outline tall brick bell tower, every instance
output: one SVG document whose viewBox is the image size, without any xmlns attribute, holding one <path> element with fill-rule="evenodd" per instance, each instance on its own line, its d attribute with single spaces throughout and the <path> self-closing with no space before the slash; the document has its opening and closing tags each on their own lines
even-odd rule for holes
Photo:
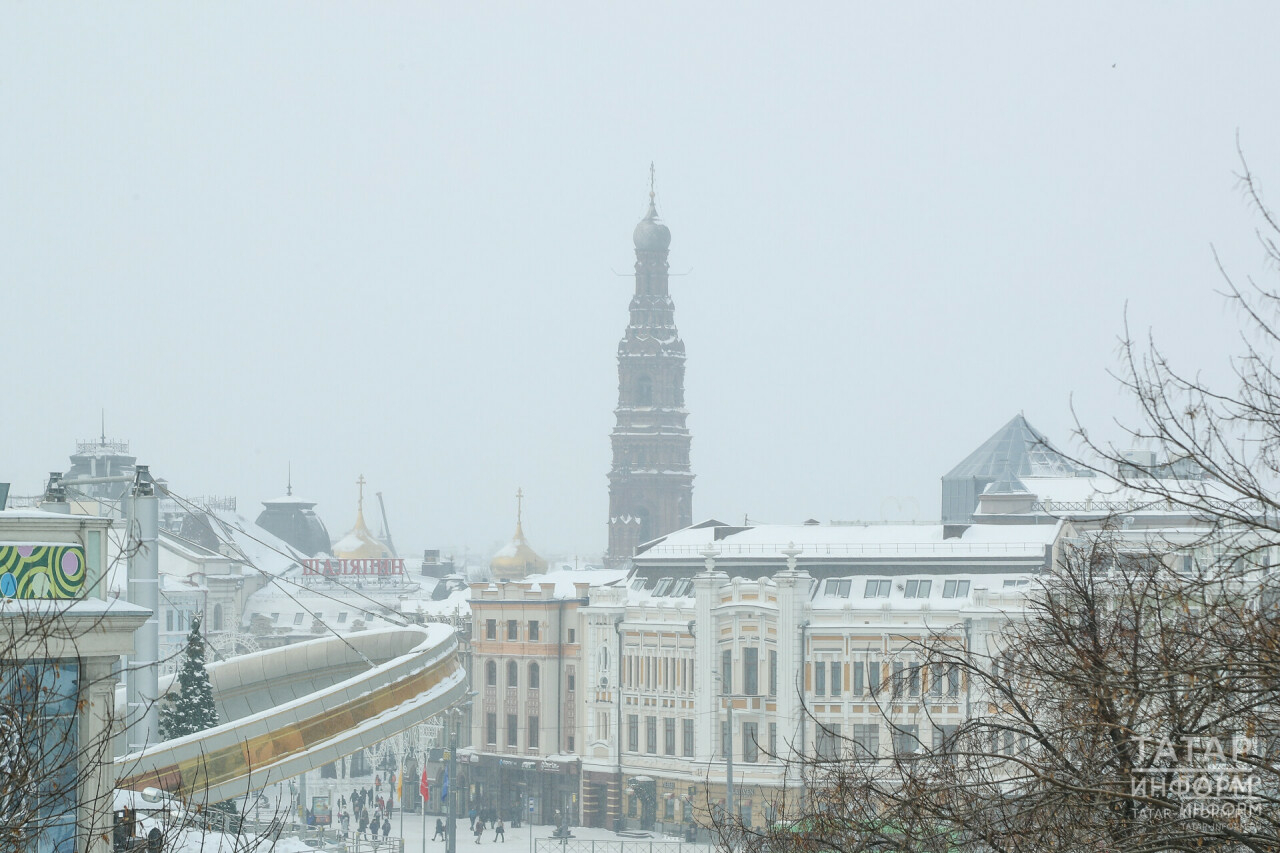
<svg viewBox="0 0 1280 853">
<path fill-rule="evenodd" d="M 635 261 L 635 291 L 630 303 L 630 321 L 618 348 L 619 398 L 612 436 L 613 463 L 609 475 L 609 540 L 605 563 L 613 567 L 626 562 L 640 544 L 692 524 L 692 479 L 689 451 L 691 442 L 684 397 L 685 350 L 674 321 L 674 305 L 668 291 L 668 253 L 671 235 L 655 209 L 652 163 L 649 211 L 634 230 Z"/>
</svg>

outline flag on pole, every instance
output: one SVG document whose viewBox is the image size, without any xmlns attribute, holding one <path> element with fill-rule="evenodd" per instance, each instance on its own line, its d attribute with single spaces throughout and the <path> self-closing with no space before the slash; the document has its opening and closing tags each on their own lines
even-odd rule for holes
<svg viewBox="0 0 1280 853">
<path fill-rule="evenodd" d="M 403 773 L 397 774 L 396 787 L 396 799 L 403 801 Z"/>
<path fill-rule="evenodd" d="M 430 798 L 429 793 L 428 771 L 424 768 L 422 774 L 420 784 L 420 791 L 424 802 L 428 802 Z"/>
<path fill-rule="evenodd" d="M 447 767 L 443 773 L 441 797 L 442 801 L 447 799 L 449 795 L 449 773 Z"/>
</svg>

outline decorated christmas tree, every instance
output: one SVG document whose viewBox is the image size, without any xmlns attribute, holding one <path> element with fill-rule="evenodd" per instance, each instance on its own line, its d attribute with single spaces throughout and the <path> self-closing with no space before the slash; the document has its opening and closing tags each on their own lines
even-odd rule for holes
<svg viewBox="0 0 1280 853">
<path fill-rule="evenodd" d="M 165 701 L 160 714 L 161 737 L 167 740 L 206 730 L 218 724 L 218 716 L 205 663 L 205 641 L 200 631 L 201 619 L 198 614 L 193 618 L 181 668 L 177 676 L 178 698 Z"/>
</svg>

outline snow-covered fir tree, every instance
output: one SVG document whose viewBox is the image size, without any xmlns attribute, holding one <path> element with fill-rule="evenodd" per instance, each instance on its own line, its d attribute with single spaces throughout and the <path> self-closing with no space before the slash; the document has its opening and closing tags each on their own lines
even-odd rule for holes
<svg viewBox="0 0 1280 853">
<path fill-rule="evenodd" d="M 206 730 L 218 725 L 218 715 L 205 662 L 205 640 L 200 630 L 201 617 L 197 615 L 193 617 L 181 668 L 178 674 L 179 698 L 164 703 L 160 716 L 161 737 L 167 740 Z"/>
</svg>

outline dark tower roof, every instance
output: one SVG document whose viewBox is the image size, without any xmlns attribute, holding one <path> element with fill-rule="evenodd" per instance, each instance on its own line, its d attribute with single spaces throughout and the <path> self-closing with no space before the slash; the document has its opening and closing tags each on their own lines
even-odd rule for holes
<svg viewBox="0 0 1280 853">
<path fill-rule="evenodd" d="M 295 497 L 290 493 L 284 497 L 262 502 L 265 508 L 256 521 L 257 525 L 278 537 L 309 557 L 329 552 L 331 546 L 329 534 L 323 523 L 313 510 L 316 503 Z"/>
<path fill-rule="evenodd" d="M 651 190 L 649 206 L 646 216 L 637 224 L 633 232 L 633 240 L 635 249 L 645 251 L 668 251 L 671 240 L 671 233 L 668 227 L 662 223 L 657 213 L 653 190 Z"/>
</svg>

